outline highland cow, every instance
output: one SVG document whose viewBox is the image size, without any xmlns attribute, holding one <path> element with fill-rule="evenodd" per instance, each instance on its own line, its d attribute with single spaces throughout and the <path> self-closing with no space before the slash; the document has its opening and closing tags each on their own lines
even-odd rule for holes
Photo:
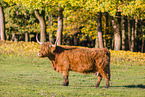
<svg viewBox="0 0 145 97">
<path fill-rule="evenodd" d="M 85 48 L 81 47 L 65 46 L 59 46 L 55 45 L 57 44 L 56 42 L 54 46 L 51 42 L 46 42 L 42 43 L 38 41 L 38 38 L 36 38 L 37 42 L 41 44 L 41 48 L 38 54 L 39 57 L 48 57 L 51 62 L 53 69 L 58 72 L 63 74 L 64 82 L 63 81 L 63 86 L 67 86 L 69 85 L 68 74 L 69 76 L 69 71 L 73 71 L 85 74 L 89 73 L 93 73 L 97 75 L 98 76 L 98 80 L 95 86 L 98 87 L 103 76 L 104 80 L 105 78 L 106 84 L 106 88 L 110 87 L 109 86 L 110 74 L 110 53 L 108 49 L 104 48 L 100 49 L 101 48 Z"/>
</svg>

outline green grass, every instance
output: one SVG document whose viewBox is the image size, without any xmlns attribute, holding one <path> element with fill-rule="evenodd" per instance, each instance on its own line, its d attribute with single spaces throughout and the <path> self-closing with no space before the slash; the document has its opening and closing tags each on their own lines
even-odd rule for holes
<svg viewBox="0 0 145 97">
<path fill-rule="evenodd" d="M 61 86 L 63 81 L 62 76 L 62 75 L 53 70 L 50 63 L 48 59 L 44 58 L 39 58 L 35 57 L 31 58 L 26 58 L 14 56 L 15 57 L 0 54 L 0 96 L 3 97 L 21 97 L 19 96 L 28 97 L 56 97 L 92 97 L 107 96 L 109 97 L 124 96 L 128 97 L 133 96 L 139 97 L 140 96 L 145 96 L 145 75 L 144 77 L 145 71 L 145 66 L 143 65 L 139 66 L 135 66 L 124 64 L 117 65 L 115 64 L 111 64 L 111 83 L 110 81 L 111 86 L 107 90 L 105 87 L 105 83 L 104 78 L 102 81 L 99 88 L 95 88 L 94 86 L 97 80 L 97 77 L 93 75 L 95 74 L 84 75 L 74 72 L 70 72 L 69 81 L 70 79 L 70 83 L 69 87 Z"/>
<path fill-rule="evenodd" d="M 144 97 L 145 95 L 145 53 L 124 51 L 115 51 L 111 50 L 111 78 L 110 85 L 111 85 L 107 90 L 105 87 L 105 80 L 103 79 L 101 83 L 99 88 L 95 88 L 94 85 L 95 85 L 97 81 L 97 77 L 92 74 L 85 75 L 74 72 L 70 72 L 69 79 L 69 83 L 70 83 L 68 87 L 64 86 L 61 86 L 63 81 L 62 75 L 59 73 L 53 70 L 51 64 L 49 60 L 45 58 L 39 58 L 37 57 L 37 53 L 39 50 L 40 45 L 34 42 L 16 42 L 4 41 L 0 41 L 0 97 L 98 97 L 102 96 L 115 97 L 122 97 L 120 96 L 127 97 Z"/>
</svg>

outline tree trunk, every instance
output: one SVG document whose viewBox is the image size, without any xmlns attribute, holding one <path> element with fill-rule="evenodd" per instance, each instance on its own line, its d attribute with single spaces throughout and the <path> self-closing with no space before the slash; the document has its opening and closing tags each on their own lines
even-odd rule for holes
<svg viewBox="0 0 145 97">
<path fill-rule="evenodd" d="M 129 18 L 128 21 L 128 42 L 129 46 L 128 44 L 129 48 L 128 46 L 129 50 L 131 50 L 131 23 Z"/>
<path fill-rule="evenodd" d="M 134 28 L 135 26 L 134 31 L 134 51 L 137 51 L 138 50 L 138 46 L 137 43 L 138 45 L 137 41 L 138 41 L 137 37 L 138 25 L 137 27 L 138 21 L 138 19 L 135 19 L 134 23 L 135 21 L 135 25 Z"/>
<path fill-rule="evenodd" d="M 97 12 L 97 26 L 98 36 L 99 44 L 99 48 L 103 48 L 103 41 L 102 34 L 102 30 L 101 17 L 102 16 L 101 12 Z"/>
<path fill-rule="evenodd" d="M 131 28 L 131 49 L 130 49 L 133 53 L 134 49 L 134 44 L 135 40 L 134 42 L 135 38 L 134 39 L 135 35 L 135 33 L 134 35 L 135 29 L 134 30 L 135 26 L 135 22 L 133 18 Z"/>
<path fill-rule="evenodd" d="M 145 53 L 145 38 L 143 30 L 141 29 L 142 37 L 141 35 L 142 40 L 141 49 L 142 54 L 144 51 Z M 140 22 L 141 22 L 141 26 L 140 24 L 141 27 L 140 28 L 142 28 L 143 24 L 142 26 L 143 22 L 143 21 L 142 18 Z"/>
<path fill-rule="evenodd" d="M 142 41 L 141 50 L 142 54 L 145 50 L 145 41 L 144 38 L 145 38 L 144 36 L 143 38 L 144 34 L 142 30 Z"/>
<path fill-rule="evenodd" d="M 57 35 L 56 42 L 57 40 L 57 45 L 61 45 L 62 43 L 61 44 L 62 40 L 62 36 L 63 26 L 63 11 L 64 9 L 63 8 L 59 8 L 58 11 L 58 24 Z"/>
<path fill-rule="evenodd" d="M 145 51 L 145 42 L 144 37 L 142 37 L 142 41 L 141 52 L 144 53 Z"/>
<path fill-rule="evenodd" d="M 77 46 L 78 44 L 78 42 L 77 35 L 74 35 L 74 46 Z"/>
<path fill-rule="evenodd" d="M 126 41 L 125 32 L 125 17 L 123 15 L 121 19 L 122 31 L 122 49 L 125 50 L 125 42 L 126 44 L 125 39 Z"/>
<path fill-rule="evenodd" d="M 99 44 L 98 35 L 96 35 L 95 46 L 95 48 L 99 48 Z"/>
<path fill-rule="evenodd" d="M 114 50 L 120 50 L 121 43 L 121 39 L 120 35 L 119 26 L 118 20 L 115 16 L 113 20 L 112 18 L 112 23 L 114 30 L 115 43 L 114 47 L 115 45 Z"/>
<path fill-rule="evenodd" d="M 25 35 L 25 42 L 28 42 L 29 40 L 28 36 L 28 32 L 26 32 Z"/>
<path fill-rule="evenodd" d="M 15 37 L 15 33 L 12 33 L 12 37 L 11 41 L 14 41 Z"/>
<path fill-rule="evenodd" d="M 52 43 L 54 43 L 53 32 L 49 32 L 49 41 Z M 52 15 L 51 13 L 48 21 L 49 21 L 49 27 L 52 27 L 53 24 Z"/>
<path fill-rule="evenodd" d="M 108 12 L 105 12 L 105 23 L 106 21 L 105 26 L 105 31 L 107 36 L 109 34 L 108 26 L 109 28 L 109 25 L 108 20 L 109 22 L 108 18 L 109 19 L 108 15 L 109 17 Z M 109 43 L 110 39 L 107 37 L 107 40 L 105 37 L 106 42 L 106 46 L 104 43 L 104 47 L 105 46 L 108 48 L 110 48 L 110 41 Z"/>
<path fill-rule="evenodd" d="M 63 24 L 63 8 L 59 8 L 58 11 L 58 24 L 57 35 L 56 42 L 57 40 L 57 45 L 61 45 L 62 39 L 60 38 L 62 38 Z"/>
<path fill-rule="evenodd" d="M 40 41 L 42 42 L 45 42 L 46 40 L 46 26 L 44 18 L 44 11 L 43 13 L 42 11 L 43 15 L 39 15 L 38 10 L 35 10 L 35 15 L 36 17 L 39 21 L 41 25 Z"/>
<path fill-rule="evenodd" d="M 15 33 L 12 33 L 12 41 L 18 41 L 17 37 L 16 37 Z"/>
<path fill-rule="evenodd" d="M 0 4 L 0 21 L 1 27 L 0 25 L 1 35 L 1 40 L 6 40 L 5 29 L 5 25 L 4 14 L 3 9 L 1 3 Z"/>
<path fill-rule="evenodd" d="M 128 20 L 126 15 L 124 18 L 125 22 L 125 26 L 124 24 L 125 30 L 125 50 L 129 50 L 129 43 L 128 39 L 129 41 L 128 36 Z"/>
</svg>

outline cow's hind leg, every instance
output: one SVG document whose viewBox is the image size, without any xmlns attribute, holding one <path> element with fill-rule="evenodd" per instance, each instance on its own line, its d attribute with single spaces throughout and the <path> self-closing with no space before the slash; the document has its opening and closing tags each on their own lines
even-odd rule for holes
<svg viewBox="0 0 145 97">
<path fill-rule="evenodd" d="M 104 80 L 105 78 L 106 84 L 106 88 L 110 87 L 109 86 L 109 78 L 107 73 L 106 73 L 102 70 L 100 70 L 100 72 L 98 76 L 98 81 L 96 85 L 96 87 L 98 87 L 103 76 Z"/>
<path fill-rule="evenodd" d="M 95 87 L 99 87 L 101 81 L 102 79 L 102 75 L 101 77 L 100 73 L 97 73 L 98 79 L 96 84 Z"/>
<path fill-rule="evenodd" d="M 106 88 L 110 87 L 109 86 L 109 78 L 107 73 L 103 72 L 102 71 L 102 75 L 106 82 Z"/>
<path fill-rule="evenodd" d="M 105 75 L 106 87 L 107 89 L 109 86 L 109 80 Z"/>
<path fill-rule="evenodd" d="M 63 86 L 68 86 L 69 85 L 68 74 L 69 73 L 64 72 L 63 75 L 64 83 L 63 81 Z"/>
</svg>

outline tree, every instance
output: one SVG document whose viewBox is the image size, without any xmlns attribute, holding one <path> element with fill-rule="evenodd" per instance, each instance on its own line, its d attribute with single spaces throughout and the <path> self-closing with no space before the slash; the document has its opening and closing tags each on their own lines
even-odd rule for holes
<svg viewBox="0 0 145 97">
<path fill-rule="evenodd" d="M 145 16 L 144 11 L 145 4 L 143 0 L 109 0 L 58 0 L 24 0 L 3 0 L 8 2 L 10 2 L 8 3 L 14 2 L 16 6 L 20 6 L 17 8 L 10 7 L 10 9 L 15 9 L 17 10 L 12 12 L 7 10 L 6 14 L 9 13 L 11 17 L 14 17 L 14 18 L 9 19 L 8 17 L 6 23 L 9 23 L 9 25 L 6 25 L 6 34 L 8 30 L 12 33 L 20 32 L 24 33 L 27 32 L 30 33 L 31 32 L 35 33 L 39 33 L 41 28 L 38 23 L 39 23 L 38 18 L 37 20 L 34 13 L 36 9 L 38 14 L 38 15 L 43 17 L 45 24 L 46 33 L 47 32 L 49 32 L 49 39 L 50 41 L 54 41 L 56 36 L 59 45 L 60 44 L 65 44 L 66 41 L 72 45 L 74 45 L 74 41 L 76 46 L 77 45 L 83 45 L 87 46 L 91 43 L 96 39 L 96 46 L 98 45 L 97 43 L 102 44 L 101 48 L 103 45 L 103 43 L 97 41 L 104 41 L 104 46 L 108 47 L 110 42 L 113 40 L 115 40 L 112 47 L 116 50 L 124 49 L 125 50 L 130 49 L 132 45 L 134 50 L 135 51 L 139 49 L 144 48 L 144 40 L 142 32 L 135 29 L 140 29 L 140 24 L 139 26 L 137 22 L 135 22 L 135 26 L 132 27 L 132 19 L 137 20 L 135 21 L 142 19 L 144 20 Z M 61 11 L 57 11 L 61 8 L 65 9 L 64 10 L 62 16 L 63 20 L 60 19 L 61 15 Z M 102 18 L 98 20 L 97 13 L 101 12 L 102 14 Z M 28 10 L 28 12 L 33 12 L 33 14 L 29 14 L 25 12 L 22 7 L 26 7 L 24 8 Z M 28 18 L 21 19 L 19 18 L 25 16 L 25 15 L 25 13 L 29 15 Z M 30 22 L 29 17 L 30 18 L 33 17 L 33 22 Z M 25 24 L 26 26 L 26 27 L 24 27 L 20 24 Z M 23 20 L 28 21 L 28 25 Z M 120 16 L 119 16 L 115 14 L 121 13 Z M 104 14 L 108 12 L 108 16 Z M 113 20 L 110 18 L 112 15 L 113 19 Z M 33 25 L 38 25 L 35 27 L 31 25 Z M 29 32 L 27 30 L 27 26 L 28 28 L 29 28 Z M 62 29 L 64 25 L 64 29 L 62 31 Z M 114 34 L 113 31 L 113 26 L 114 28 Z M 45 14 L 42 13 L 45 11 Z M 35 29 L 36 30 L 31 30 L 31 29 Z M 15 14 L 16 12 L 16 16 L 14 16 Z M 26 29 L 27 31 L 23 31 Z M 129 47 L 127 47 L 128 45 L 129 43 Z M 124 18 L 125 15 L 125 20 Z M 65 22 L 63 23 L 60 22 Z M 128 21 L 128 26 L 127 24 Z"/>
<path fill-rule="evenodd" d="M 40 6 L 42 5 L 46 2 L 37 1 L 33 0 L 32 1 L 22 0 L 23 1 L 17 0 L 12 0 L 14 1 L 8 0 L 4 0 L 9 3 L 13 2 L 13 3 L 17 5 L 15 6 L 21 6 L 21 8 L 25 8 L 26 9 L 21 9 L 21 12 L 25 12 L 25 10 L 29 10 L 30 13 L 33 13 L 34 12 L 36 17 L 39 21 L 41 26 L 40 39 L 41 42 L 45 42 L 46 40 L 46 31 L 45 18 L 44 20 L 45 14 L 45 7 Z M 33 27 L 37 24 L 33 22 Z M 32 17 L 31 15 L 30 18 Z M 31 26 L 29 27 L 32 28 Z M 31 23 L 29 24 L 31 25 Z M 38 27 L 37 29 L 39 29 Z M 33 19 L 34 21 L 34 18 Z"/>
<path fill-rule="evenodd" d="M 112 23 L 114 30 L 115 43 L 114 48 L 116 50 L 120 50 L 121 43 L 121 39 L 119 30 L 119 26 L 118 19 L 117 18 L 113 18 L 112 21 Z"/>
<path fill-rule="evenodd" d="M 99 44 L 99 48 L 103 48 L 103 44 L 102 33 L 102 29 L 101 18 L 101 14 L 102 16 L 101 12 L 98 12 L 97 15 L 97 26 L 98 36 Z"/>
<path fill-rule="evenodd" d="M 59 8 L 58 11 L 58 24 L 57 35 L 56 42 L 57 40 L 57 45 L 61 45 L 62 40 L 62 36 L 63 26 L 63 11 L 64 9 L 63 8 Z"/>
<path fill-rule="evenodd" d="M 1 31 L 1 40 L 6 40 L 5 29 L 5 25 L 4 14 L 2 4 L 0 2 L 0 19 L 1 29 L 0 27 Z"/>
<path fill-rule="evenodd" d="M 125 50 L 125 45 L 126 41 L 125 43 L 126 38 L 125 31 L 125 17 L 123 15 L 121 19 L 122 31 L 122 49 Z"/>
<path fill-rule="evenodd" d="M 49 41 L 52 43 L 54 43 L 53 32 L 50 31 L 50 30 L 53 26 L 53 22 L 52 18 L 53 18 L 52 14 L 49 14 L 48 19 L 48 24 L 49 28 L 48 26 L 49 32 L 48 30 L 49 34 Z"/>
<path fill-rule="evenodd" d="M 55 9 L 59 8 L 58 5 L 63 8 L 64 6 L 68 6 L 66 5 L 68 1 L 67 0 L 63 1 L 65 0 L 58 0 L 60 1 L 54 0 L 42 0 L 44 1 L 40 0 L 39 1 L 35 0 L 30 0 L 32 1 L 24 0 L 20 1 L 22 0 L 12 0 L 14 1 L 8 0 L 4 0 L 8 2 L 13 2 L 19 5 L 21 5 L 27 7 L 27 9 L 31 10 L 35 10 L 35 15 L 39 21 L 41 25 L 40 41 L 42 42 L 46 41 L 46 28 L 45 17 L 44 19 L 45 15 L 44 12 L 51 13 L 52 13 L 56 10 Z M 63 26 L 62 25 L 61 20 L 62 22 L 61 14 L 59 18 L 58 16 L 59 19 L 57 20 L 59 21 L 58 24 L 59 22 L 58 27 L 59 27 L 58 30 L 57 31 L 62 33 L 62 29 Z M 62 35 L 59 35 L 59 38 L 58 43 L 61 44 L 61 40 L 60 36 Z M 58 12 L 61 13 L 61 10 Z M 59 26 L 62 26 L 62 27 L 61 27 Z"/>
<path fill-rule="evenodd" d="M 135 22 L 134 18 L 131 22 L 131 48 L 130 49 L 133 53 L 134 49 L 134 46 L 135 42 L 134 44 L 135 40 L 135 28 L 134 30 L 135 26 Z"/>
<path fill-rule="evenodd" d="M 45 16 L 45 12 L 43 10 L 41 16 L 38 12 L 38 10 L 35 10 L 35 15 L 39 21 L 41 25 L 40 41 L 42 42 L 45 42 L 46 40 L 46 28 L 44 16 Z"/>
<path fill-rule="evenodd" d="M 145 50 L 145 26 L 142 26 L 145 25 L 145 20 L 143 24 L 143 22 L 142 18 L 140 21 L 141 34 L 143 35 L 141 36 L 142 40 L 141 50 L 142 54 Z M 141 25 L 142 23 L 143 25 Z M 143 29 L 143 27 L 144 27 L 144 28 Z"/>
</svg>

